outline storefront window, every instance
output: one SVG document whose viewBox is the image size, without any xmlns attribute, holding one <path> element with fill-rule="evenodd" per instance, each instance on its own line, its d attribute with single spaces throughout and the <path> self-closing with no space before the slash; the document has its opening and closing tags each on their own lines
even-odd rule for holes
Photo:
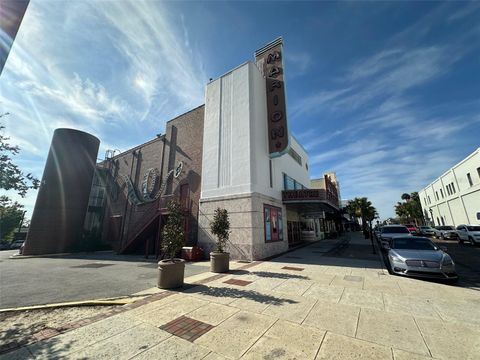
<svg viewBox="0 0 480 360">
<path fill-rule="evenodd" d="M 279 208 L 267 205 L 264 205 L 264 213 L 265 235 L 265 242 L 278 241 L 283 241 L 283 223 L 282 212 L 281 208 Z"/>
</svg>

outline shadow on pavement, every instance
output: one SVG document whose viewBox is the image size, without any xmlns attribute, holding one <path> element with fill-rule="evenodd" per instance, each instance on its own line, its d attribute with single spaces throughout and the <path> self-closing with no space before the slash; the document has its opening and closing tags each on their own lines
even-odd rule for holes
<svg viewBox="0 0 480 360">
<path fill-rule="evenodd" d="M 277 297 L 270 295 L 263 294 L 259 292 L 251 290 L 244 290 L 232 288 L 222 287 L 211 287 L 204 285 L 196 285 L 192 287 L 185 289 L 183 292 L 190 294 L 199 294 L 211 296 L 216 297 L 220 297 L 240 299 L 246 299 L 254 301 L 259 303 L 271 305 L 293 304 L 298 302 L 290 299 L 285 299 Z"/>
<path fill-rule="evenodd" d="M 71 343 L 62 342 L 61 346 L 57 345 L 62 341 L 54 336 L 45 341 L 37 342 L 33 335 L 42 331 L 49 330 L 45 323 L 25 324 L 20 320 L 11 325 L 6 329 L 0 326 L 0 358 L 10 358 L 14 359 L 31 358 L 31 353 L 25 346 L 29 344 L 35 343 L 36 350 L 34 354 L 35 358 L 56 359 L 67 359 L 68 356 L 60 354 L 66 354 L 71 348 Z M 15 317 L 16 313 L 5 313 L 0 315 L 0 324 L 5 324 L 5 320 L 9 317 Z"/>
<path fill-rule="evenodd" d="M 250 274 L 265 278 L 287 279 L 302 279 L 307 280 L 311 279 L 308 276 L 298 275 L 286 273 L 279 273 L 264 271 L 258 271 L 256 272 L 250 272 Z"/>
</svg>

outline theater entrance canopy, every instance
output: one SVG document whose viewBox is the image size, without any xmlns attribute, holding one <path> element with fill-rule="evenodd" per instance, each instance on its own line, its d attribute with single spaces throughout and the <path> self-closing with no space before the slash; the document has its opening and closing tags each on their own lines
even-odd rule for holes
<svg viewBox="0 0 480 360">
<path fill-rule="evenodd" d="M 312 215 L 324 213 L 330 213 L 337 214 L 339 211 L 337 194 L 332 194 L 323 189 L 300 189 L 298 190 L 286 190 L 282 191 L 282 201 L 287 207 L 287 209 L 292 210 L 303 215 Z"/>
</svg>

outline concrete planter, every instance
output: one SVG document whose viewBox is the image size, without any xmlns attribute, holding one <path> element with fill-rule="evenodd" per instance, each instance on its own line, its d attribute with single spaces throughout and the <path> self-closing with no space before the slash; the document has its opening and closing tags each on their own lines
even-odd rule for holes
<svg viewBox="0 0 480 360">
<path fill-rule="evenodd" d="M 184 278 L 185 260 L 176 258 L 174 259 L 162 260 L 158 262 L 159 277 L 158 278 L 158 287 L 162 289 L 169 289 L 182 287 L 184 282 Z"/>
<path fill-rule="evenodd" d="M 224 273 L 229 271 L 229 253 L 221 252 L 211 252 L 210 254 L 211 272 L 218 273 Z"/>
</svg>

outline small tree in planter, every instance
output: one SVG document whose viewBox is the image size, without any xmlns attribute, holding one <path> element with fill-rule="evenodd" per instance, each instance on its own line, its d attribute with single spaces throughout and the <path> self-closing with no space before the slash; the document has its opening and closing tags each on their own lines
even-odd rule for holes
<svg viewBox="0 0 480 360">
<path fill-rule="evenodd" d="M 183 285 L 185 261 L 182 259 L 174 257 L 181 251 L 184 244 L 184 215 L 181 205 L 175 201 L 170 201 L 167 206 L 169 213 L 166 223 L 162 231 L 162 248 L 165 258 L 158 263 L 159 275 L 158 286 L 165 289 L 181 287 Z"/>
<path fill-rule="evenodd" d="M 229 238 L 230 230 L 230 223 L 227 209 L 216 208 L 213 220 L 210 224 L 210 229 L 212 233 L 216 236 L 216 249 L 210 253 L 211 265 L 211 271 L 216 273 L 229 272 L 229 253 L 225 253 L 225 245 Z"/>
</svg>

